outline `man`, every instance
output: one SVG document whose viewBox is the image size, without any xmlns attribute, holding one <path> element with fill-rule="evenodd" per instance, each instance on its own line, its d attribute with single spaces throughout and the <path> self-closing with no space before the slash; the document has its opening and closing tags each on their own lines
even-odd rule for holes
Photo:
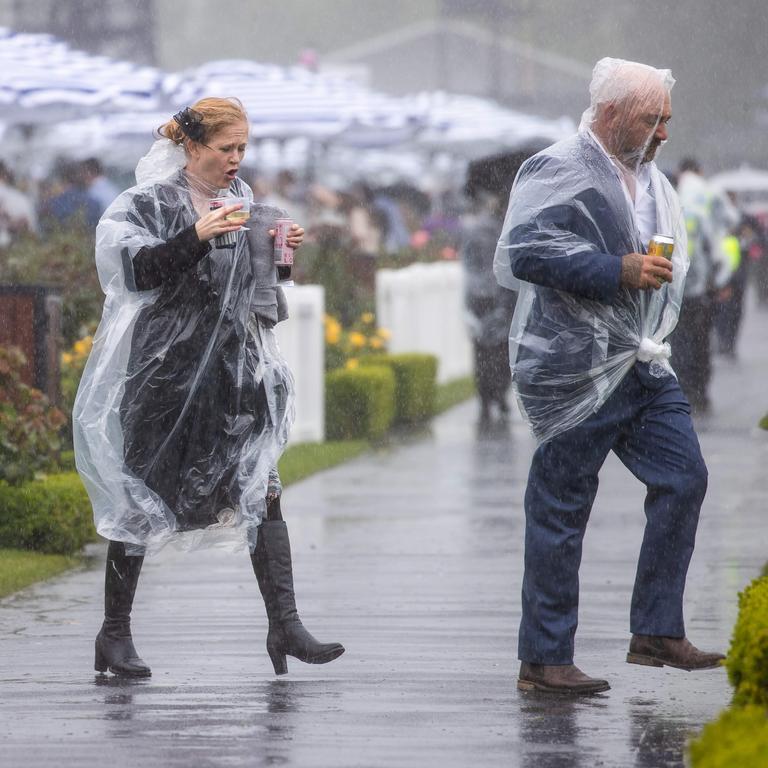
<svg viewBox="0 0 768 768">
<path fill-rule="evenodd" d="M 82 164 L 75 162 L 65 161 L 58 164 L 57 174 L 61 181 L 62 187 L 59 192 L 43 202 L 40 211 L 40 216 L 44 231 L 48 233 L 63 226 L 67 227 L 75 225 L 84 226 L 90 230 L 94 229 L 100 218 L 100 212 L 99 203 L 87 193 Z"/>
<path fill-rule="evenodd" d="M 0 248 L 8 247 L 19 234 L 27 231 L 36 232 L 36 219 L 34 206 L 31 200 L 15 186 L 14 175 L 2 161 L 0 161 Z"/>
<path fill-rule="evenodd" d="M 578 608 L 578 573 L 584 532 L 597 489 L 599 470 L 611 449 L 647 488 L 645 508 L 647 522 L 638 564 L 630 618 L 631 639 L 627 661 L 654 666 L 668 665 L 688 669 L 717 666 L 722 656 L 700 652 L 685 639 L 682 598 L 701 505 L 706 490 L 707 472 L 690 417 L 690 408 L 668 363 L 669 346 L 663 342 L 676 323 L 687 265 L 685 226 L 677 195 L 652 160 L 669 133 L 671 72 L 617 59 L 602 59 L 595 67 L 590 88 L 591 106 L 584 114 L 578 134 L 535 155 L 523 165 L 516 180 L 496 254 L 495 273 L 502 286 L 520 289 L 509 339 L 513 384 L 523 412 L 540 444 L 533 456 L 525 498 L 526 519 L 525 558 L 519 650 L 521 663 L 518 688 L 568 693 L 593 693 L 609 689 L 608 681 L 588 677 L 572 663 Z M 673 236 L 676 244 L 671 260 L 645 252 L 655 232 Z"/>
<path fill-rule="evenodd" d="M 82 172 L 84 183 L 88 196 L 96 201 L 100 217 L 121 191 L 104 173 L 103 166 L 98 158 L 90 157 L 82 161 Z"/>
<path fill-rule="evenodd" d="M 675 331 L 670 340 L 674 355 L 674 369 L 682 389 L 691 405 L 694 414 L 706 414 L 710 409 L 708 390 L 711 377 L 711 337 L 714 324 L 714 295 L 725 288 L 731 277 L 733 270 L 725 248 L 729 231 L 738 224 L 739 214 L 726 198 L 711 187 L 703 177 L 699 163 L 693 157 L 681 161 L 677 185 L 677 191 L 684 210 L 687 230 L 690 265 L 686 278 L 683 304 Z"/>
</svg>

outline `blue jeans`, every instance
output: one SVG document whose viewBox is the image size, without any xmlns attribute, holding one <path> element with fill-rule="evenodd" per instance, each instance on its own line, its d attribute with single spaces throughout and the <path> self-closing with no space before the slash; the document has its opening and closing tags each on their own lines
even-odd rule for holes
<svg viewBox="0 0 768 768">
<path fill-rule="evenodd" d="M 598 473 L 611 449 L 647 489 L 645 504 L 646 525 L 637 568 L 630 617 L 631 633 L 684 637 L 682 602 L 686 576 L 694 545 L 700 508 L 706 492 L 707 472 L 690 416 L 690 407 L 674 376 L 652 378 L 646 364 L 637 363 L 598 411 L 575 427 L 540 445 L 533 457 L 525 497 L 525 568 L 522 593 L 522 617 L 519 636 L 519 659 L 535 664 L 572 664 L 578 619 L 578 572 L 581 559 L 583 537 L 598 486 Z"/>
</svg>

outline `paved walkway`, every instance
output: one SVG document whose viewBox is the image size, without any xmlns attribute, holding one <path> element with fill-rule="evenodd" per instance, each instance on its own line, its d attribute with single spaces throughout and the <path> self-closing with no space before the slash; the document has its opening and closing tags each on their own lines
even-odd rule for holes
<svg viewBox="0 0 768 768">
<path fill-rule="evenodd" d="M 145 565 L 134 613 L 136 644 L 155 672 L 151 680 L 127 683 L 93 674 L 93 638 L 100 624 L 103 547 L 97 547 L 93 565 L 0 602 L 0 766 L 222 767 L 227 766 L 371 767 L 564 766 L 680 766 L 685 739 L 729 703 L 730 691 L 724 670 L 693 673 L 626 665 L 629 600 L 643 524 L 642 489 L 617 461 L 607 463 L 585 543 L 577 664 L 610 679 L 610 693 L 576 701 L 515 691 L 523 523 L 522 494 L 533 443 L 519 420 L 507 431 L 475 432 L 476 403 L 468 402 L 443 415 L 424 434 L 288 488 L 283 505 L 292 533 L 299 605 L 307 625 L 322 639 L 343 641 L 348 653 L 326 668 L 289 661 L 291 675 L 276 680 L 264 648 L 265 618 L 246 554 L 167 552 Z M 738 364 L 716 363 L 716 414 L 699 426 L 711 479 L 689 579 L 686 608 L 689 636 L 706 648 L 726 648 L 735 617 L 737 592 L 757 574 L 768 556 L 764 518 L 768 496 L 768 435 L 754 426 L 768 406 L 768 314 L 753 310 L 748 316 Z"/>
</svg>

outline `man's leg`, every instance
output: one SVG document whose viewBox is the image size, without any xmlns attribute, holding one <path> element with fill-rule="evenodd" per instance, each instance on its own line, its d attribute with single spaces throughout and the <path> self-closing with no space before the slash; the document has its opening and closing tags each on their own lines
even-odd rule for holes
<svg viewBox="0 0 768 768">
<path fill-rule="evenodd" d="M 685 397 L 674 378 L 669 377 L 669 382 L 654 392 L 649 392 L 649 404 L 639 413 L 632 429 L 617 444 L 614 450 L 622 461 L 647 488 L 645 511 L 647 521 L 640 553 L 632 601 L 630 627 L 633 634 L 681 637 L 685 635 L 682 603 L 687 571 L 693 551 L 700 508 L 707 488 L 707 471 L 693 426 Z"/>
<path fill-rule="evenodd" d="M 525 497 L 526 524 L 525 541 L 525 568 L 522 593 L 522 615 L 519 637 L 518 655 L 521 660 L 535 664 L 560 665 L 573 663 L 574 637 L 578 621 L 578 574 L 581 558 L 583 536 L 598 486 L 598 472 L 614 442 L 617 426 L 611 422 L 611 402 L 621 395 L 617 391 L 600 411 L 578 426 L 539 446 L 532 460 Z"/>
</svg>

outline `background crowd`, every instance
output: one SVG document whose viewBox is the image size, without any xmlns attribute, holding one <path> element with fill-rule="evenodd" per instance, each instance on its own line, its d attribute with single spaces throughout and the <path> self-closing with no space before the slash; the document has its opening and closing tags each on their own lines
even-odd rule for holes
<svg viewBox="0 0 768 768">
<path fill-rule="evenodd" d="M 267 176 L 254 171 L 243 173 L 257 200 L 286 209 L 308 232 L 294 276 L 298 282 L 322 284 L 326 293 L 326 309 L 335 329 L 352 329 L 361 316 L 374 312 L 374 281 L 377 268 L 403 266 L 417 261 L 462 260 L 466 268 L 466 326 L 475 346 L 475 366 L 483 420 L 488 418 L 494 402 L 504 417 L 507 387 L 506 336 L 515 296 L 497 288 L 491 271 L 493 252 L 514 175 L 531 150 L 487 156 L 468 164 L 465 176 L 442 188 L 404 181 L 380 185 L 362 178 L 337 187 L 306 179 L 292 169 Z M 673 364 L 695 411 L 701 415 L 711 409 L 708 392 L 715 356 L 730 362 L 737 357 L 739 332 L 747 287 L 753 284 L 757 303 L 768 307 L 768 206 L 746 205 L 709 182 L 699 160 L 689 157 L 668 174 L 679 190 L 686 212 L 691 262 L 682 314 L 673 338 Z M 72 393 L 79 366 L 95 323 L 101 296 L 92 261 L 93 229 L 124 181 L 93 157 L 78 161 L 60 160 L 49 178 L 34 184 L 0 163 L 0 282 L 50 283 L 61 287 L 64 294 L 63 390 Z"/>
</svg>

